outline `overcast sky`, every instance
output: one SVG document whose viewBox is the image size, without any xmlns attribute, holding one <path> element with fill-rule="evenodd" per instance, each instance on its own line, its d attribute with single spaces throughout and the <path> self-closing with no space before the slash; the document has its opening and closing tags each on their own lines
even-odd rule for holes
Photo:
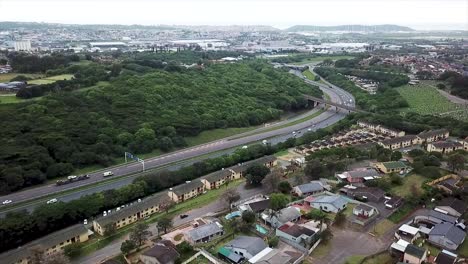
<svg viewBox="0 0 468 264">
<path fill-rule="evenodd" d="M 0 0 L 0 21 L 24 21 L 87 24 L 136 24 L 153 25 L 162 24 L 195 25 L 237 25 L 255 24 L 270 25 L 282 28 L 297 24 L 320 25 L 363 24 L 395 24 L 409 26 L 418 29 L 463 29 L 468 30 L 468 0 Z"/>
</svg>

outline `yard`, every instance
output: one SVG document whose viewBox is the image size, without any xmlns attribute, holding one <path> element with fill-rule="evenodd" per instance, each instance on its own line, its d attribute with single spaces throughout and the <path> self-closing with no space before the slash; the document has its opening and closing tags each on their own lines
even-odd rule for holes
<svg viewBox="0 0 468 264">
<path fill-rule="evenodd" d="M 394 227 L 395 227 L 396 224 L 387 219 L 384 219 L 378 223 L 374 226 L 373 233 L 377 236 L 379 237 L 382 236 Z"/>
<path fill-rule="evenodd" d="M 14 94 L 9 94 L 7 95 L 1 95 L 0 98 L 0 104 L 5 104 L 18 103 L 26 100 L 16 97 L 16 95 Z"/>
<path fill-rule="evenodd" d="M 389 216 L 388 219 L 389 220 L 394 223 L 398 223 L 406 217 L 414 208 L 411 204 L 407 203 L 404 203 L 404 204 Z"/>
<path fill-rule="evenodd" d="M 36 85 L 44 84 L 48 84 L 53 83 L 60 80 L 68 80 L 72 79 L 74 75 L 70 74 L 63 74 L 61 75 L 51 76 L 33 80 L 27 82 L 30 84 L 38 84 Z"/>
<path fill-rule="evenodd" d="M 465 239 L 464 243 L 460 245 L 460 246 L 457 251 L 460 255 L 464 257 L 468 257 L 468 239 Z"/>
<path fill-rule="evenodd" d="M 39 74 L 34 74 L 16 73 L 6 73 L 4 74 L 0 74 L 0 82 L 9 82 L 9 81 L 17 76 L 22 75 L 29 78 L 39 78 L 43 75 Z"/>
<path fill-rule="evenodd" d="M 409 197 L 413 195 L 412 191 L 413 185 L 419 192 L 423 192 L 422 185 L 426 179 L 422 176 L 421 175 L 412 173 L 404 178 L 402 184 L 397 186 L 392 187 L 392 192 L 396 195 L 403 197 Z"/>
<path fill-rule="evenodd" d="M 451 102 L 439 93 L 434 86 L 427 82 L 421 82 L 420 84 L 411 86 L 412 85 L 407 85 L 397 88 L 397 90 L 409 104 L 408 108 L 401 109 L 402 112 L 416 112 L 422 114 L 428 114 L 433 115 L 445 113 L 445 115 L 462 120 L 468 120 L 468 110 L 465 109 Z"/>
</svg>

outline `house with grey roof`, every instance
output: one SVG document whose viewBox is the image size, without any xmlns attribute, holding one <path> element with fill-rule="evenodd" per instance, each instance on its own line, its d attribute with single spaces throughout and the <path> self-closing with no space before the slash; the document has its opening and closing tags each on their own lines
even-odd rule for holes
<svg viewBox="0 0 468 264">
<path fill-rule="evenodd" d="M 451 198 L 446 198 L 442 200 L 438 203 L 436 207 L 437 209 L 445 212 L 450 215 L 455 217 L 459 217 L 464 214 L 468 207 L 467 203 L 461 200 L 457 199 L 453 197 L 449 197 Z"/>
<path fill-rule="evenodd" d="M 224 233 L 224 229 L 223 231 L 222 225 L 217 222 L 213 222 L 211 223 L 199 226 L 189 231 L 188 231 L 187 235 L 188 239 L 192 244 L 208 242 L 215 238 L 223 235 Z"/>
<path fill-rule="evenodd" d="M 84 242 L 88 240 L 90 232 L 83 224 L 77 224 L 50 234 L 39 239 L 35 240 L 15 249 L 0 254 L 0 263 L 13 264 L 19 263 L 24 264 L 32 263 L 30 259 L 33 253 L 34 249 L 39 248 L 47 255 L 58 253 L 66 246 L 76 243 Z"/>
<path fill-rule="evenodd" d="M 180 256 L 176 249 L 175 245 L 171 242 L 167 240 L 164 240 L 157 243 L 152 247 L 142 252 L 139 257 L 141 262 L 145 264 L 174 264 Z"/>
<path fill-rule="evenodd" d="M 277 228 L 282 225 L 288 222 L 297 222 L 301 217 L 302 216 L 298 208 L 294 207 L 286 207 L 277 212 L 273 214 L 271 210 L 266 210 L 265 212 L 261 214 L 261 218 L 268 224 L 274 228 Z"/>
<path fill-rule="evenodd" d="M 246 236 L 237 236 L 236 238 L 230 241 L 224 245 L 224 248 L 228 249 L 237 254 L 242 256 L 247 259 L 250 259 L 266 248 L 268 247 L 264 240 L 258 237 Z"/>
<path fill-rule="evenodd" d="M 170 198 L 175 202 L 177 203 L 182 202 L 202 194 L 205 192 L 205 186 L 201 180 L 197 179 L 193 181 L 188 181 L 185 183 L 169 189 L 168 193 L 167 193 Z"/>
<path fill-rule="evenodd" d="M 339 195 L 325 195 L 321 196 L 316 196 L 318 197 L 311 196 L 307 197 L 305 201 L 312 207 L 326 212 L 330 212 L 337 213 L 345 209 L 348 202 L 346 199 Z"/>
<path fill-rule="evenodd" d="M 93 221 L 93 227 L 94 231 L 101 235 L 104 235 L 106 230 L 106 226 L 110 225 L 114 225 L 115 228 L 118 229 L 133 223 L 140 219 L 151 215 L 155 213 L 160 211 L 168 202 L 169 204 L 170 199 L 165 192 L 163 192 L 153 195 L 142 200 L 137 201 L 127 206 L 119 208 L 119 209 L 98 218 Z"/>
<path fill-rule="evenodd" d="M 317 240 L 320 233 L 317 233 L 318 229 L 313 230 L 306 226 L 288 222 L 281 226 L 276 229 L 276 236 L 281 237 L 289 241 L 297 244 L 303 247 L 307 247 Z"/>
<path fill-rule="evenodd" d="M 359 183 L 363 182 L 367 180 L 371 180 L 380 177 L 380 174 L 376 169 L 372 168 L 359 168 L 357 169 L 336 174 L 336 177 L 341 181 L 352 183 Z"/>
<path fill-rule="evenodd" d="M 455 250 L 465 241 L 466 233 L 462 229 L 452 224 L 448 223 L 442 223 L 434 226 L 432 230 L 430 231 L 428 241 L 432 244 L 450 250 Z"/>
<path fill-rule="evenodd" d="M 417 135 L 420 140 L 427 143 L 433 142 L 448 138 L 449 136 L 449 132 L 447 129 L 443 128 L 444 129 L 440 129 L 425 131 L 422 132 Z"/>
<path fill-rule="evenodd" d="M 311 181 L 311 182 L 304 184 L 298 185 L 294 187 L 293 188 L 292 192 L 298 196 L 301 197 L 310 195 L 320 193 L 326 190 L 330 190 L 330 186 L 325 184 L 320 181 Z"/>
</svg>

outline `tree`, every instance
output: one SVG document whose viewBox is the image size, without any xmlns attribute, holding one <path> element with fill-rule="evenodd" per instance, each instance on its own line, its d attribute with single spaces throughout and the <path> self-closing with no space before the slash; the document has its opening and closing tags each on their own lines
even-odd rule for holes
<svg viewBox="0 0 468 264">
<path fill-rule="evenodd" d="M 161 229 L 163 229 L 165 234 L 167 233 L 167 229 L 172 227 L 172 221 L 171 219 L 166 217 L 162 217 L 157 223 L 158 230 Z"/>
<path fill-rule="evenodd" d="M 344 211 L 339 211 L 336 215 L 334 221 L 334 225 L 341 227 L 343 226 L 343 225 L 346 221 L 346 215 L 342 212 Z"/>
<path fill-rule="evenodd" d="M 316 221 L 318 221 L 320 224 L 321 230 L 325 230 L 324 229 L 323 225 L 326 224 L 328 225 L 329 224 L 331 220 L 326 213 L 320 210 L 311 210 L 310 212 L 306 214 L 306 218 Z"/>
<path fill-rule="evenodd" d="M 250 211 L 247 210 L 242 213 L 242 219 L 244 223 L 245 221 L 245 223 L 250 225 L 254 223 L 255 223 L 256 217 L 255 213 L 254 213 Z"/>
<path fill-rule="evenodd" d="M 326 243 L 330 241 L 330 240 L 333 236 L 333 235 L 329 228 L 328 228 L 324 230 L 323 230 L 320 235 L 321 240 L 322 238 L 323 243 Z"/>
<path fill-rule="evenodd" d="M 113 223 L 109 223 L 104 226 L 104 234 L 105 236 L 109 236 L 114 234 L 116 230 L 116 225 Z"/>
<path fill-rule="evenodd" d="M 452 172 L 455 172 L 464 168 L 465 161 L 465 157 L 462 154 L 456 153 L 454 154 L 453 154 L 448 157 L 447 164 Z"/>
<path fill-rule="evenodd" d="M 391 160 L 393 161 L 397 161 L 401 159 L 402 157 L 402 153 L 399 151 L 393 151 L 391 155 Z"/>
<path fill-rule="evenodd" d="M 304 169 L 304 174 L 311 180 L 319 180 L 322 175 L 324 171 L 324 167 L 318 159 L 313 159 L 309 161 L 308 161 Z"/>
<path fill-rule="evenodd" d="M 278 186 L 278 190 L 283 193 L 285 193 L 285 194 L 290 192 L 292 188 L 289 182 L 287 181 L 281 181 Z"/>
<path fill-rule="evenodd" d="M 229 208 L 230 212 L 232 210 L 231 205 L 234 202 L 240 199 L 240 195 L 238 191 L 236 189 L 232 188 L 227 190 L 224 192 L 223 198 Z"/>
<path fill-rule="evenodd" d="M 65 246 L 63 250 L 65 255 L 71 258 L 78 256 L 82 253 L 82 245 L 79 243 L 74 243 L 72 244 L 68 244 L 70 245 Z"/>
<path fill-rule="evenodd" d="M 126 255 L 136 248 L 137 248 L 137 246 L 133 240 L 126 240 L 122 242 L 120 249 L 123 254 Z"/>
<path fill-rule="evenodd" d="M 403 183 L 402 179 L 398 174 L 394 173 L 393 173 L 391 174 L 390 175 L 390 180 L 393 185 L 402 185 Z"/>
<path fill-rule="evenodd" d="M 269 247 L 277 247 L 277 246 L 279 242 L 279 238 L 277 236 L 273 236 L 268 238 L 268 243 Z"/>
<path fill-rule="evenodd" d="M 151 233 L 152 232 L 148 231 L 149 225 L 144 222 L 138 222 L 132 230 L 129 237 L 133 241 L 137 247 L 140 247 L 143 243 L 151 234 Z"/>
<path fill-rule="evenodd" d="M 193 251 L 193 247 L 186 241 L 184 241 L 182 242 L 176 246 L 178 252 L 183 253 L 181 254 L 188 253 L 189 253 Z"/>
<path fill-rule="evenodd" d="M 289 203 L 289 199 L 285 194 L 279 193 L 274 193 L 270 195 L 270 205 L 272 210 L 277 211 L 285 207 Z"/>
<path fill-rule="evenodd" d="M 262 181 L 262 185 L 265 186 L 266 189 L 269 193 L 277 191 L 278 189 L 279 182 L 281 181 L 282 173 L 280 169 L 275 169 L 269 173 Z"/>
<path fill-rule="evenodd" d="M 270 169 L 264 165 L 262 164 L 255 164 L 246 169 L 246 178 L 252 186 L 253 185 L 259 185 L 265 177 L 270 171 Z"/>
</svg>

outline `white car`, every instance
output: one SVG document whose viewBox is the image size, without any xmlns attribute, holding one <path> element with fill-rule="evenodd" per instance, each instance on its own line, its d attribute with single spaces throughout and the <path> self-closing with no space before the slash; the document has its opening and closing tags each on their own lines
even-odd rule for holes
<svg viewBox="0 0 468 264">
<path fill-rule="evenodd" d="M 4 200 L 2 204 L 5 205 L 12 203 L 12 200 L 5 200 L 5 202 Z"/>
<path fill-rule="evenodd" d="M 307 131 L 309 131 L 309 132 L 313 130 L 310 128 L 308 128 Z"/>
<path fill-rule="evenodd" d="M 47 200 L 47 204 L 52 204 L 57 202 L 59 201 L 55 198 L 52 199 L 48 201 Z"/>
</svg>

